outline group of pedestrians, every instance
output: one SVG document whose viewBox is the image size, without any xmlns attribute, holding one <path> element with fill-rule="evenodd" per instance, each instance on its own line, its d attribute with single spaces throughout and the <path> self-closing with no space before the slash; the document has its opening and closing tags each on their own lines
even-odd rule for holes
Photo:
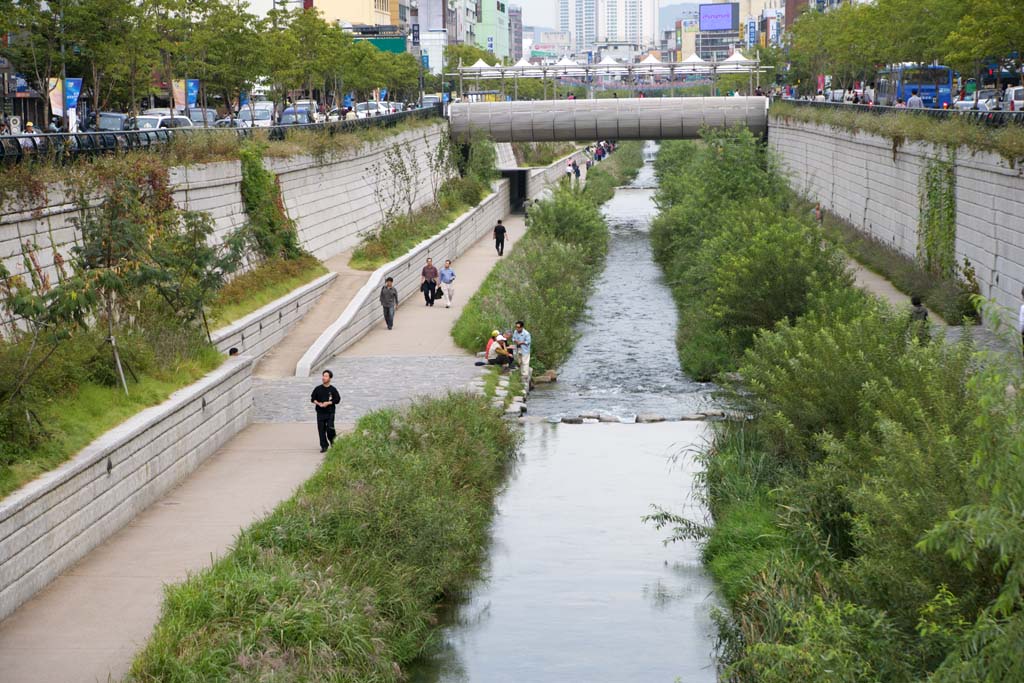
<svg viewBox="0 0 1024 683">
<path fill-rule="evenodd" d="M 532 335 L 525 327 L 524 321 L 520 320 L 515 323 L 514 330 L 509 337 L 497 329 L 493 330 L 485 346 L 484 355 L 487 364 L 506 367 L 511 370 L 519 368 L 521 372 L 524 385 L 529 387 L 530 375 L 530 363 L 532 347 Z"/>
</svg>

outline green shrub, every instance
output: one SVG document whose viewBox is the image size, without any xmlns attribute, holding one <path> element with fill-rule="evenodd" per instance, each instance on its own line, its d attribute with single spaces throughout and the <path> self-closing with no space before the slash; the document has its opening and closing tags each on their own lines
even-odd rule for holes
<svg viewBox="0 0 1024 683">
<path fill-rule="evenodd" d="M 486 550 L 494 496 L 502 482 L 516 444 L 515 434 L 483 400 L 457 394 L 415 404 L 405 412 L 381 411 L 362 418 L 353 433 L 337 440 L 318 472 L 291 499 L 241 534 L 233 550 L 210 568 L 167 590 L 160 622 L 145 649 L 137 656 L 129 676 L 131 680 L 191 681 L 200 680 L 279 680 L 404 681 L 403 667 L 425 651 L 441 600 L 479 576 Z"/>
<path fill-rule="evenodd" d="M 248 142 L 240 147 L 239 154 L 241 161 L 242 178 L 240 186 L 243 202 L 249 221 L 243 235 L 252 252 L 262 258 L 297 258 L 301 253 L 296 226 L 286 213 L 277 180 L 275 175 L 264 167 L 262 159 L 264 146 L 256 142 Z"/>
</svg>

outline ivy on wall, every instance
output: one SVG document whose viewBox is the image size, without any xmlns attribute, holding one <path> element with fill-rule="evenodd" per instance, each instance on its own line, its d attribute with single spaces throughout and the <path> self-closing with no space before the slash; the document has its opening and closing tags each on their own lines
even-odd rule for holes
<svg viewBox="0 0 1024 683">
<path fill-rule="evenodd" d="M 244 238 L 249 251 L 262 259 L 280 258 L 289 259 L 298 258 L 302 253 L 295 224 L 287 215 L 276 176 L 264 167 L 262 157 L 263 147 L 255 142 L 243 146 L 239 152 L 241 163 L 241 195 L 249 221 L 244 231 Z"/>
<path fill-rule="evenodd" d="M 955 150 L 948 151 L 948 158 L 927 158 L 919 183 L 918 257 L 925 269 L 937 276 L 950 278 L 956 276 L 957 266 L 955 251 L 956 229 L 956 195 Z"/>
</svg>

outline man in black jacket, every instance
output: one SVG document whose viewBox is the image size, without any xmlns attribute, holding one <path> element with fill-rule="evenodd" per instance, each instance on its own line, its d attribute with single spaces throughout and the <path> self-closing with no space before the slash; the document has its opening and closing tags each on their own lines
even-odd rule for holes
<svg viewBox="0 0 1024 683">
<path fill-rule="evenodd" d="M 322 383 L 313 389 L 311 401 L 316 407 L 317 426 L 322 454 L 326 452 L 336 436 L 334 424 L 335 414 L 335 408 L 340 402 L 340 395 L 336 388 L 330 385 L 333 378 L 332 370 L 327 369 L 322 374 Z"/>
</svg>

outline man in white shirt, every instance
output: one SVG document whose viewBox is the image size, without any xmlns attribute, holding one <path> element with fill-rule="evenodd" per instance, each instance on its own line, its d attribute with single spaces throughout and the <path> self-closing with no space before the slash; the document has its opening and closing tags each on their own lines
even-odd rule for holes
<svg viewBox="0 0 1024 683">
<path fill-rule="evenodd" d="M 907 109 L 924 109 L 924 104 L 923 99 L 918 95 L 918 91 L 914 89 L 910 98 L 908 99 L 907 104 Z"/>
</svg>

